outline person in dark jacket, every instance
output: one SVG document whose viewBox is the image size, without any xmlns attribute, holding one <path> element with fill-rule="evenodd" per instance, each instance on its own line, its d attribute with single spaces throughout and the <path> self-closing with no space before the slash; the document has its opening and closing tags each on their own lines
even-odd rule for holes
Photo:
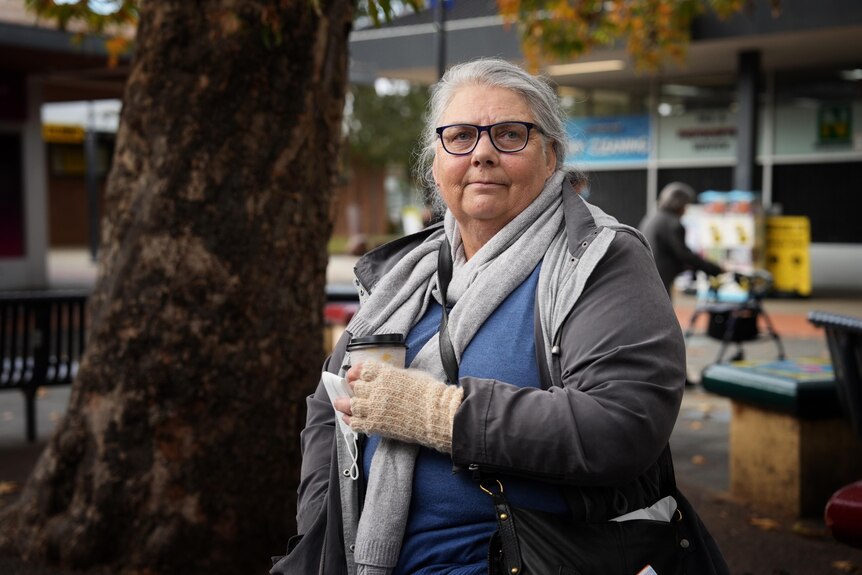
<svg viewBox="0 0 862 575">
<path fill-rule="evenodd" d="M 724 272 L 722 267 L 697 255 L 685 244 L 685 230 L 681 222 L 681 218 L 687 206 L 695 200 L 694 190 L 686 184 L 679 182 L 674 182 L 667 185 L 661 190 L 658 200 L 658 209 L 655 213 L 644 218 L 639 227 L 652 249 L 657 269 L 667 292 L 671 296 L 673 281 L 684 270 L 699 270 L 711 275 L 717 275 Z"/>
<path fill-rule="evenodd" d="M 493 500 L 481 490 L 475 476 L 488 473 L 500 477 L 511 505 L 554 514 L 578 522 L 606 521 L 653 505 L 661 499 L 668 441 L 677 416 L 684 387 L 685 352 L 680 328 L 642 236 L 577 196 L 563 166 L 566 149 L 565 116 L 550 85 L 508 62 L 489 58 L 451 67 L 433 90 L 420 163 L 421 174 L 438 195 L 444 222 L 366 253 L 354 268 L 361 305 L 323 369 L 346 377 L 355 397 L 330 400 L 323 382 L 308 399 L 306 424 L 301 437 L 303 459 L 297 509 L 298 535 L 288 542 L 288 555 L 276 559 L 271 573 L 303 575 L 476 575 L 489 573 L 489 540 L 497 528 Z M 406 369 L 372 362 L 353 365 L 346 347 L 352 337 L 399 333 L 407 339 Z M 727 573 L 719 552 L 707 534 L 706 539 L 685 539 L 686 554 L 696 548 L 716 558 L 688 572 L 710 575 Z M 680 495 L 681 517 L 697 518 Z M 614 557 L 625 554 L 616 540 L 607 542 Z"/>
</svg>

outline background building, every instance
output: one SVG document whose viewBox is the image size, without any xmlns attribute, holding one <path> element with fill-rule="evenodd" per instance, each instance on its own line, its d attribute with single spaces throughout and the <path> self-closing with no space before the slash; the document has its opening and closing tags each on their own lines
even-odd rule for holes
<svg viewBox="0 0 862 575">
<path fill-rule="evenodd" d="M 590 53 L 576 62 L 547 67 L 544 71 L 556 82 L 569 111 L 570 153 L 566 160 L 590 175 L 590 200 L 625 222 L 636 226 L 644 214 L 654 209 L 657 192 L 667 183 L 681 179 L 700 191 L 754 191 L 767 212 L 807 216 L 811 224 L 811 271 L 815 289 L 839 288 L 862 289 L 862 229 L 856 217 L 862 209 L 862 5 L 858 0 L 782 0 L 781 15 L 773 17 L 767 0 L 756 0 L 753 10 L 723 21 L 708 15 L 694 21 L 692 41 L 684 64 L 648 74 L 636 71 L 623 49 L 604 49 Z M 399 18 L 386 28 L 355 31 L 350 44 L 356 76 L 375 75 L 429 83 L 437 80 L 437 32 L 433 9 Z M 514 27 L 504 25 L 493 0 L 455 1 L 446 15 L 446 57 L 449 64 L 489 55 L 518 61 L 523 59 Z"/>
</svg>

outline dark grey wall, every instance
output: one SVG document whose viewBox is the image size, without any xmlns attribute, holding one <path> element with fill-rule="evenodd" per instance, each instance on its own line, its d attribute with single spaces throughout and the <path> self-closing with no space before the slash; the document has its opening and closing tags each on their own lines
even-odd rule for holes
<svg viewBox="0 0 862 575">
<path fill-rule="evenodd" d="M 587 172 L 590 190 L 588 201 L 616 218 L 622 223 L 634 226 L 638 226 L 646 211 L 647 171 L 643 170 L 627 170 Z"/>
<path fill-rule="evenodd" d="M 714 15 L 706 15 L 695 20 L 692 26 L 692 41 L 718 39 L 744 36 L 812 30 L 825 27 L 848 26 L 862 24 L 862 0 L 781 0 L 781 11 L 777 17 L 773 17 L 769 0 L 753 0 L 754 9 L 737 14 L 724 20 L 720 19 Z"/>
</svg>

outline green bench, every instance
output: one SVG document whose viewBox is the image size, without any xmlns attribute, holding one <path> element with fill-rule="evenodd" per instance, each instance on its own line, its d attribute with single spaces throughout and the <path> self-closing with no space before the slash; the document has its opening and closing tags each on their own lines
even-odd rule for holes
<svg viewBox="0 0 862 575">
<path fill-rule="evenodd" d="M 838 400 L 832 365 L 829 361 L 817 358 L 797 358 L 792 360 L 758 361 L 742 361 L 708 366 L 704 371 L 702 381 L 704 388 L 713 393 L 774 411 L 808 419 L 827 418 L 841 416 L 841 410 Z"/>
<path fill-rule="evenodd" d="M 839 487 L 862 475 L 862 458 L 857 457 L 862 447 L 843 414 L 839 402 L 831 364 L 820 358 L 798 358 L 790 360 L 748 361 L 711 365 L 702 372 L 702 384 L 705 390 L 731 399 L 731 414 L 729 442 L 730 494 L 762 508 L 798 517 L 820 515 L 829 496 Z"/>
</svg>

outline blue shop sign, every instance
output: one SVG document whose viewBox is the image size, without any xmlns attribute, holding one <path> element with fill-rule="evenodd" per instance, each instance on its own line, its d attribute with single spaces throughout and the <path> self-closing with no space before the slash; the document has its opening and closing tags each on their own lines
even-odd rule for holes
<svg viewBox="0 0 862 575">
<path fill-rule="evenodd" d="M 649 115 L 635 115 L 594 118 L 570 118 L 567 122 L 568 149 L 566 159 L 566 163 L 598 163 L 647 162 L 649 155 Z"/>
</svg>

